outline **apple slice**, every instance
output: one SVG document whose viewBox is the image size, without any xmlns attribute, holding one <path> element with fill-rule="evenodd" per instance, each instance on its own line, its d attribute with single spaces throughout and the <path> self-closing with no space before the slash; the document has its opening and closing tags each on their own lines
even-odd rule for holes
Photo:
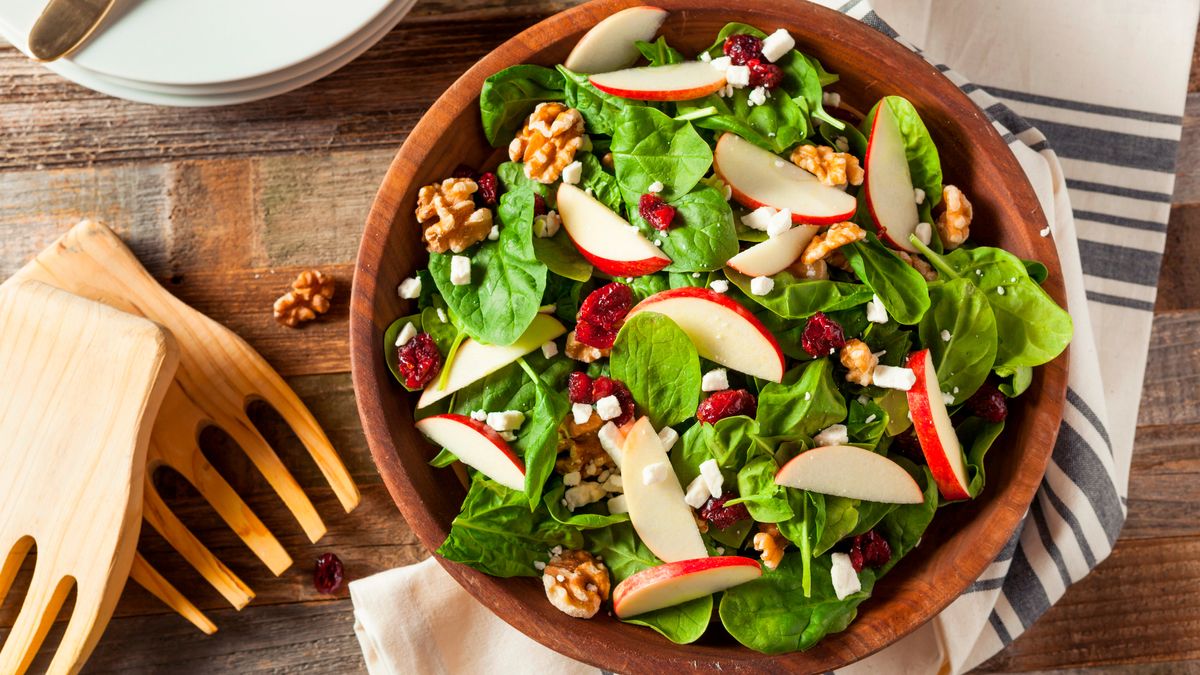
<svg viewBox="0 0 1200 675">
<path fill-rule="evenodd" d="M 483 423 L 462 415 L 449 413 L 429 417 L 419 421 L 414 425 L 434 443 L 449 450 L 462 462 L 476 469 L 502 485 L 518 491 L 524 490 L 525 468 L 522 462 L 510 449 L 506 442 L 492 429 Z"/>
<path fill-rule="evenodd" d="M 714 170 L 730 188 L 734 199 L 747 208 L 769 206 L 780 210 L 789 209 L 794 223 L 818 225 L 842 222 L 854 215 L 857 204 L 856 199 L 842 190 L 824 185 L 815 176 L 792 163 L 731 133 L 726 133 L 719 139 L 714 152 Z"/>
<path fill-rule="evenodd" d="M 615 96 L 642 101 L 679 101 L 695 99 L 718 91 L 726 85 L 725 73 L 700 60 L 680 63 L 654 67 L 638 67 L 591 75 L 588 80 L 598 89 Z"/>
<path fill-rule="evenodd" d="M 642 478 L 644 467 L 664 462 L 670 468 L 670 461 L 658 435 L 648 417 L 641 417 L 629 430 L 623 447 L 621 464 L 626 501 L 631 522 L 637 534 L 654 555 L 667 562 L 707 557 L 707 552 L 691 509 L 684 501 L 684 492 L 673 470 L 662 480 L 647 485 Z"/>
<path fill-rule="evenodd" d="M 511 345 L 489 345 L 467 338 L 462 342 L 446 376 L 443 387 L 439 387 L 440 378 L 433 380 L 423 392 L 416 407 L 420 409 L 432 404 L 515 361 L 520 357 L 539 348 L 545 343 L 564 334 L 567 329 L 556 319 L 546 314 L 538 314 L 520 337 Z"/>
<path fill-rule="evenodd" d="M 941 493 L 949 501 L 969 498 L 968 482 L 962 448 L 948 413 L 935 369 L 932 364 L 930 351 L 926 349 L 911 354 L 906 365 L 915 373 L 916 381 L 906 394 L 915 431 L 924 455 Z"/>
<path fill-rule="evenodd" d="M 804 250 L 819 228 L 813 225 L 797 225 L 782 234 L 755 244 L 731 258 L 726 265 L 747 276 L 771 276 L 785 269 L 800 257 Z"/>
<path fill-rule="evenodd" d="M 760 577 L 762 573 L 760 563 L 750 558 L 735 556 L 720 556 L 673 562 L 645 569 L 624 579 L 613 591 L 613 605 L 615 614 L 622 619 L 679 604 L 733 587 Z"/>
<path fill-rule="evenodd" d="M 707 288 L 681 287 L 660 292 L 646 298 L 630 311 L 629 316 L 641 311 L 651 311 L 668 316 L 690 337 L 700 356 L 743 373 L 774 382 L 781 382 L 785 370 L 784 356 L 776 339 L 757 317 L 735 301 Z"/>
<path fill-rule="evenodd" d="M 561 183 L 557 191 L 557 203 L 563 226 L 574 245 L 598 270 L 613 276 L 640 276 L 656 272 L 670 264 L 671 259 L 642 235 L 637 229 L 615 212 L 574 185 Z"/>
<path fill-rule="evenodd" d="M 639 41 L 652 41 L 669 14 L 666 10 L 651 6 L 637 6 L 622 10 L 603 19 L 590 29 L 575 46 L 564 62 L 565 67 L 575 72 L 588 73 L 602 73 L 628 67 L 634 64 L 640 55 L 635 43 Z"/>
<path fill-rule="evenodd" d="M 885 99 L 878 104 L 868 143 L 864 165 L 864 186 L 867 205 L 881 239 L 893 246 L 911 252 L 917 252 L 908 239 L 920 222 L 903 138 L 894 114 Z"/>
<path fill-rule="evenodd" d="M 831 495 L 883 503 L 907 504 L 922 503 L 925 497 L 918 484 L 904 468 L 884 456 L 862 448 L 846 445 L 833 445 L 814 448 L 796 456 L 776 473 L 775 484 Z"/>
</svg>

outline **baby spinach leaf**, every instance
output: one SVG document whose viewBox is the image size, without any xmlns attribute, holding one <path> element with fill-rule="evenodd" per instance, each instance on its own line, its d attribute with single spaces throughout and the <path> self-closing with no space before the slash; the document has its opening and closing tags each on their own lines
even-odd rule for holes
<svg viewBox="0 0 1200 675">
<path fill-rule="evenodd" d="M 813 554 L 819 556 L 827 551 L 844 538 L 850 535 L 856 528 L 859 521 L 858 500 L 831 495 L 824 495 L 824 502 L 825 518 L 820 537 L 813 547 Z"/>
<path fill-rule="evenodd" d="M 913 186 L 924 190 L 926 197 L 922 205 L 931 208 L 940 202 L 942 193 L 942 171 L 937 149 L 928 131 L 912 103 L 900 96 L 886 96 L 874 106 L 862 123 L 863 132 L 869 136 L 879 105 L 888 105 L 896 120 L 903 139 Z"/>
<path fill-rule="evenodd" d="M 843 252 L 858 278 L 872 290 L 880 299 L 891 318 L 904 324 L 916 324 L 930 307 L 930 301 L 927 283 L 921 274 L 883 246 L 873 234 L 868 233 L 867 238 L 838 249 Z"/>
<path fill-rule="evenodd" d="M 592 134 L 612 135 L 622 110 L 627 106 L 635 105 L 626 99 L 608 94 L 597 89 L 590 83 L 587 74 L 576 73 L 558 64 L 557 69 L 564 78 L 565 101 L 568 106 L 579 110 L 585 120 L 587 131 Z"/>
<path fill-rule="evenodd" d="M 730 132 L 774 153 L 781 153 L 803 140 L 809 134 L 808 107 L 804 99 L 794 99 L 781 90 L 775 90 L 763 105 L 752 105 L 749 100 L 750 88 L 736 89 L 732 97 L 725 97 L 715 94 L 677 104 L 678 116 L 695 116 L 693 122 L 696 126 L 716 132 Z M 711 114 L 700 115 L 700 111 L 712 110 Z"/>
<path fill-rule="evenodd" d="M 639 301 L 656 293 L 670 289 L 669 278 L 665 273 L 656 273 L 649 275 L 645 275 L 638 277 L 634 277 L 622 282 L 631 287 L 636 301 Z"/>
<path fill-rule="evenodd" d="M 839 130 L 847 126 L 844 122 L 830 115 L 823 108 L 823 94 L 822 75 L 829 76 L 822 66 L 815 60 L 793 49 L 775 62 L 783 72 L 783 80 L 781 88 L 794 96 L 803 98 L 812 117 Z"/>
<path fill-rule="evenodd" d="M 632 220 L 651 241 L 662 241 L 662 250 L 673 260 L 665 269 L 671 272 L 705 272 L 719 269 L 738 252 L 738 243 L 731 208 L 718 190 L 706 186 L 688 193 L 670 203 L 676 208 L 676 215 L 668 232 L 664 233 L 654 229 L 631 208 Z"/>
<path fill-rule="evenodd" d="M 620 215 L 623 202 L 620 187 L 615 177 L 606 170 L 594 153 L 578 153 L 576 159 L 582 163 L 582 172 L 579 187 L 586 190 L 590 188 L 594 197 L 609 208 Z"/>
<path fill-rule="evenodd" d="M 968 491 L 972 498 L 976 497 L 983 491 L 986 476 L 983 457 L 1004 429 L 1004 422 L 991 423 L 977 417 L 970 417 L 963 421 L 955 430 L 957 437 L 963 441 L 969 477 Z"/>
<path fill-rule="evenodd" d="M 919 334 L 923 345 L 930 349 L 942 391 L 952 395 L 956 401 L 964 401 L 974 393 L 987 377 L 996 358 L 997 334 L 996 322 L 991 307 L 982 292 L 967 279 L 959 278 L 943 284 L 933 284 L 929 289 L 932 307 L 920 321 Z"/>
<path fill-rule="evenodd" d="M 851 444 L 875 451 L 879 442 L 883 437 L 889 421 L 889 415 L 878 405 L 869 399 L 865 402 L 860 402 L 857 398 L 850 401 L 846 425 Z"/>
<path fill-rule="evenodd" d="M 656 42 L 636 41 L 635 45 L 643 56 L 649 61 L 651 67 L 681 63 L 684 59 L 681 53 L 668 45 L 664 36 L 659 36 Z"/>
<path fill-rule="evenodd" d="M 727 38 L 733 35 L 747 34 L 762 39 L 768 35 L 761 30 L 748 24 L 737 22 L 729 22 L 719 31 L 715 40 L 712 44 L 706 51 L 710 56 L 715 58 L 723 55 L 723 47 Z"/>
<path fill-rule="evenodd" d="M 486 79 L 480 91 L 480 109 L 485 137 L 494 148 L 505 145 L 513 136 L 526 117 L 538 103 L 549 101 L 560 101 L 564 99 L 564 80 L 561 74 L 551 69 L 535 65 L 521 64 L 504 69 Z"/>
<path fill-rule="evenodd" d="M 547 202 L 548 207 L 553 208 L 554 202 L 554 192 L 550 186 L 528 178 L 524 173 L 524 163 L 510 161 L 500 164 L 495 171 L 500 183 L 502 193 L 514 192 L 523 189 L 527 189 L 542 196 Z"/>
<path fill-rule="evenodd" d="M 395 344 L 401 331 L 408 323 L 412 323 L 418 333 L 422 331 L 421 314 L 415 314 L 396 319 L 385 331 L 383 342 L 385 361 L 394 379 L 409 391 L 416 391 L 420 389 L 411 389 L 405 385 L 405 379 L 398 373 L 398 349 Z"/>
<path fill-rule="evenodd" d="M 592 505 L 578 509 L 574 512 L 570 511 L 561 503 L 566 487 L 559 481 L 554 487 L 546 491 L 543 500 L 548 511 L 555 520 L 564 525 L 584 530 L 590 530 L 609 527 L 608 526 L 629 521 L 628 513 L 610 514 L 599 512 L 589 512 L 593 507 L 599 511 L 606 511 L 608 507 Z"/>
<path fill-rule="evenodd" d="M 880 576 L 897 564 L 901 558 L 918 545 L 923 534 L 931 522 L 938 507 L 939 497 L 937 486 L 928 467 L 919 467 L 903 457 L 891 457 L 900 464 L 922 485 L 925 498 L 924 503 L 898 505 L 879 521 L 878 529 L 888 541 L 892 550 L 892 557 L 886 565 L 878 571 Z"/>
<path fill-rule="evenodd" d="M 825 280 L 803 280 L 786 270 L 772 276 L 775 282 L 773 290 L 765 296 L 750 294 L 750 277 L 726 268 L 725 276 L 753 301 L 785 320 L 807 318 L 818 311 L 829 312 L 863 305 L 871 300 L 872 292 L 869 287 L 858 284 Z"/>
<path fill-rule="evenodd" d="M 830 425 L 845 420 L 847 412 L 845 402 L 833 378 L 833 365 L 829 359 L 818 359 L 796 367 L 788 372 L 781 383 L 770 383 L 764 386 L 758 397 L 757 421 L 761 438 L 793 438 L 797 436 L 810 436 Z"/>
<path fill-rule="evenodd" d="M 794 514 L 787 497 L 786 489 L 774 482 L 779 466 L 772 455 L 759 454 L 749 460 L 737 473 L 738 498 L 727 503 L 744 503 L 752 518 L 757 522 L 772 523 L 781 522 L 792 518 Z"/>
<path fill-rule="evenodd" d="M 437 468 L 444 468 L 449 466 L 458 460 L 454 454 L 445 448 L 442 448 L 436 456 L 428 462 L 430 465 Z"/>
<path fill-rule="evenodd" d="M 629 319 L 620 330 L 612 349 L 610 365 L 613 376 L 628 386 L 637 405 L 650 419 L 656 429 L 682 422 L 693 417 L 697 409 L 701 379 L 699 356 L 690 338 L 667 316 L 651 312 L 640 312 Z"/>
<path fill-rule="evenodd" d="M 533 387 L 534 401 L 524 423 L 517 432 L 515 447 L 525 462 L 525 491 L 531 511 L 541 502 L 544 485 L 553 471 L 558 449 L 558 429 L 570 410 L 571 405 L 566 395 L 558 390 L 550 388 L 525 360 L 518 358 L 518 364 L 527 374 Z"/>
<path fill-rule="evenodd" d="M 465 387 L 455 395 L 452 412 L 465 415 L 477 410 L 490 411 L 519 410 L 529 417 L 536 402 L 536 384 L 530 380 L 519 364 L 513 363 Z M 539 375 L 546 386 L 554 390 L 564 390 L 567 378 L 574 367 L 574 362 L 560 354 L 550 359 L 546 359 L 538 349 L 524 357 L 526 364 Z"/>
<path fill-rule="evenodd" d="M 911 348 L 913 333 L 897 322 L 890 321 L 885 324 L 868 323 L 862 334 L 862 338 L 871 348 L 873 352 L 885 352 L 879 355 L 880 363 L 891 366 L 901 366 L 906 360 Z M 858 315 L 865 318 L 865 313 Z"/>
<path fill-rule="evenodd" d="M 468 335 L 488 344 L 508 345 L 520 337 L 536 315 L 546 282 L 547 267 L 538 260 L 532 243 L 533 197 L 529 190 L 504 194 L 497 212 L 501 223 L 499 241 L 484 241 L 471 257 L 472 276 L 471 283 L 457 286 L 450 281 L 450 253 L 431 254 L 429 268 L 438 289 Z"/>
<path fill-rule="evenodd" d="M 712 150 L 689 122 L 674 120 L 656 109 L 643 106 L 626 106 L 616 123 L 610 148 L 613 158 L 616 176 L 627 204 L 636 205 L 641 196 L 648 192 L 651 184 L 661 182 L 665 187 L 659 194 L 664 200 L 672 201 L 688 193 L 710 169 L 712 164 Z"/>
<path fill-rule="evenodd" d="M 1040 285 L 1048 278 L 1049 272 L 1047 267 L 1041 262 L 1033 260 L 1022 260 L 1031 279 Z"/>
<path fill-rule="evenodd" d="M 829 146 L 837 148 L 839 138 L 845 138 L 849 149 L 850 153 L 859 158 L 860 162 L 864 160 L 867 146 L 867 138 L 855 127 L 848 125 L 843 129 L 839 129 L 827 123 L 822 123 L 818 129 L 821 136 Z"/>
<path fill-rule="evenodd" d="M 541 576 L 533 562 L 547 560 L 549 549 L 554 547 L 577 548 L 583 544 L 579 531 L 555 521 L 543 507 L 531 511 L 524 494 L 505 487 L 480 474 L 476 474 L 458 516 L 452 522 L 449 534 L 436 553 L 452 561 L 463 563 L 488 574 L 501 577 Z"/>
<path fill-rule="evenodd" d="M 584 283 L 552 273 L 547 275 L 547 283 L 542 300 L 542 305 L 555 305 L 554 315 L 564 322 L 574 322 L 577 315 Z"/>
<path fill-rule="evenodd" d="M 1001 377 L 1012 378 L 1008 381 L 1000 383 L 999 387 L 1000 391 L 1010 398 L 1014 398 L 1024 392 L 1032 382 L 1032 368 L 1028 366 L 1019 366 L 1015 368 L 998 370 L 997 375 Z"/>
</svg>

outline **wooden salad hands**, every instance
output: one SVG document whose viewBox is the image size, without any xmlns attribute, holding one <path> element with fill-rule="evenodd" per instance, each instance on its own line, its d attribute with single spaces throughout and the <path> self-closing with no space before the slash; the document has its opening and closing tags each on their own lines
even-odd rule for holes
<svg viewBox="0 0 1200 675">
<path fill-rule="evenodd" d="M 201 454 L 198 441 L 201 429 L 214 424 L 234 439 L 284 502 L 314 543 L 327 531 L 312 502 L 247 416 L 246 404 L 253 399 L 267 402 L 284 418 L 304 445 L 347 512 L 356 507 L 361 495 L 322 429 L 295 393 L 255 350 L 233 332 L 181 302 L 157 283 L 111 229 L 90 220 L 79 223 L 17 273 L 13 279 L 36 280 L 154 321 L 172 332 L 179 345 L 179 367 L 166 392 L 150 437 L 145 475 L 144 518 L 238 610 L 254 598 L 254 592 L 204 545 L 167 506 L 151 482 L 155 469 L 168 465 L 187 479 L 256 555 L 277 576 L 290 566 L 292 559 L 275 536 Z M 133 567 L 133 578 L 207 633 L 216 628 L 143 560 Z"/>
</svg>

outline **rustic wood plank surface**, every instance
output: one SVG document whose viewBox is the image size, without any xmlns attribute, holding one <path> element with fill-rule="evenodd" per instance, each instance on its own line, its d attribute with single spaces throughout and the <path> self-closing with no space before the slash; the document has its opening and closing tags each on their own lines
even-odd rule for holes
<svg viewBox="0 0 1200 675">
<path fill-rule="evenodd" d="M 146 530 L 139 545 L 152 562 L 218 623 L 221 632 L 206 638 L 138 587 L 130 586 L 86 672 L 361 672 L 363 666 L 344 589 L 335 599 L 317 595 L 311 584 L 311 559 L 328 550 L 340 554 L 352 579 L 426 557 L 379 481 L 359 426 L 348 374 L 346 300 L 359 233 L 372 197 L 394 151 L 437 95 L 476 59 L 519 30 L 573 2 L 565 0 L 428 0 L 361 58 L 318 83 L 268 101 L 207 110 L 157 108 L 120 101 L 74 86 L 0 44 L 0 279 L 7 276 L 84 215 L 102 219 L 119 231 L 151 272 L 181 298 L 239 333 L 285 375 L 324 426 L 364 493 L 360 509 L 347 517 L 296 440 L 269 410 L 255 410 L 255 420 L 327 519 L 330 534 L 314 546 L 229 438 L 210 430 L 201 438 L 206 455 L 278 536 L 297 563 L 280 578 L 273 577 L 178 475 L 158 478 L 169 503 L 206 543 L 259 593 L 246 609 L 236 613 L 158 536 Z M 1200 436 L 1200 227 L 1200 93 L 1192 93 L 1188 101 L 1178 177 L 1131 476 L 1128 522 L 1113 554 L 1011 646 L 981 668 L 994 673 L 1098 668 L 1102 672 L 1200 672 Z M 303 330 L 288 330 L 272 321 L 269 307 L 299 269 L 315 265 L 341 282 L 331 313 Z M 11 624 L 30 571 L 27 566 L 0 612 L 0 633 Z M 1200 92 L 1200 64 L 1194 62 L 1191 91 Z M 44 649 L 51 653 L 61 622 Z"/>
</svg>

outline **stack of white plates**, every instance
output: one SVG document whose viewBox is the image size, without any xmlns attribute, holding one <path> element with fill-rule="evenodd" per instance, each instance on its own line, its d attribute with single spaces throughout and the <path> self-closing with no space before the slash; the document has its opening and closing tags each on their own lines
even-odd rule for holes
<svg viewBox="0 0 1200 675">
<path fill-rule="evenodd" d="M 109 95 L 145 103 L 175 106 L 214 106 L 241 103 L 277 95 L 305 85 L 331 73 L 369 49 L 401 20 L 416 0 L 118 0 L 99 31 L 69 57 L 45 65 L 53 71 L 81 85 Z M 0 0 L 0 35 L 27 53 L 27 35 L 48 0 Z"/>
</svg>

